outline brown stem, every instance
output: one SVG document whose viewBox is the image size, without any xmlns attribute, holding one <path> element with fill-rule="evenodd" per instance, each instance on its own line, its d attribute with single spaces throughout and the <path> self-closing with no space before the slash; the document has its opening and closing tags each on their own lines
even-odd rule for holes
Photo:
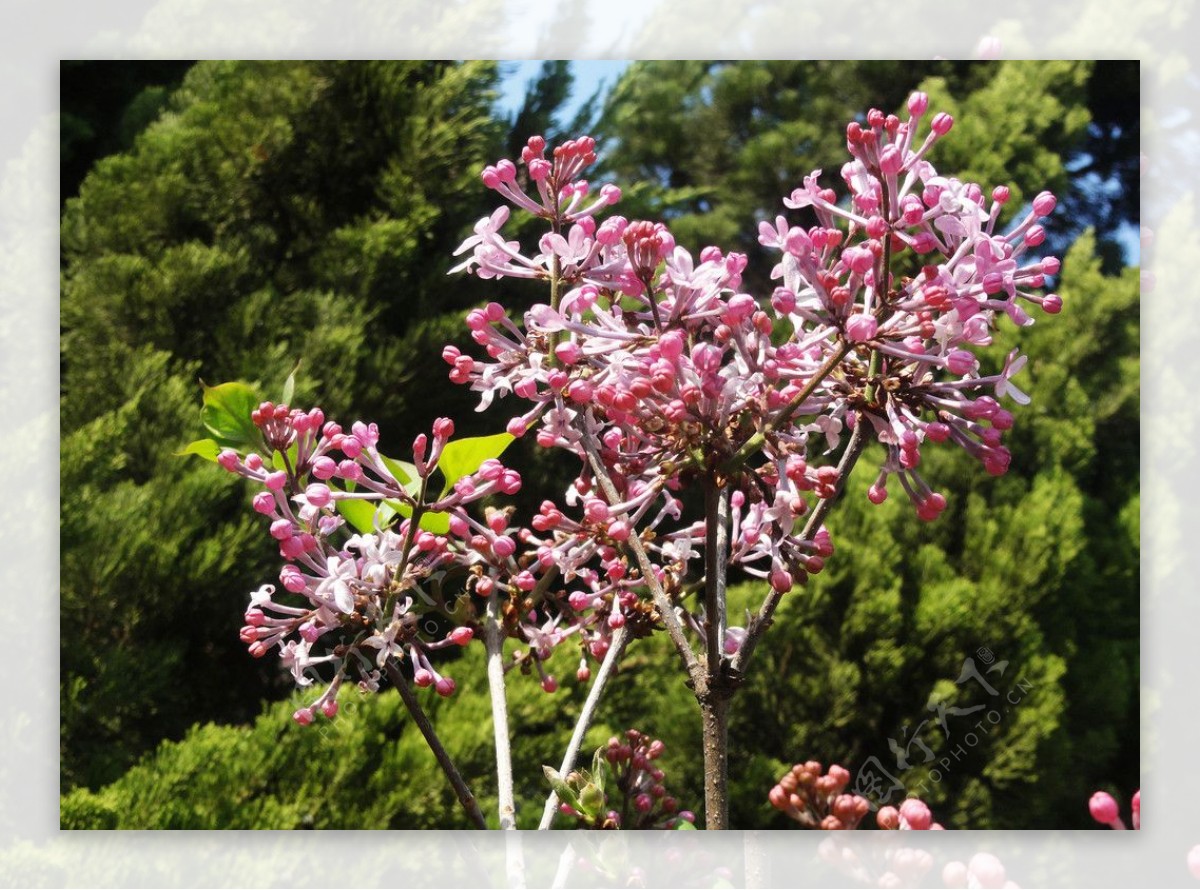
<svg viewBox="0 0 1200 890">
<path fill-rule="evenodd" d="M 402 672 L 392 659 L 386 662 L 385 669 L 410 715 L 422 734 L 455 792 L 468 817 L 476 828 L 486 830 L 486 821 L 473 794 L 442 744 L 433 727 L 420 705 L 411 687 Z"/>
<path fill-rule="evenodd" d="M 702 715 L 703 747 L 705 771 L 705 829 L 710 830 L 728 830 L 728 716 L 732 689 L 717 687 L 698 697 Z"/>
<path fill-rule="evenodd" d="M 711 477 L 704 480 L 706 537 L 705 554 L 705 616 L 706 662 L 705 683 L 696 692 L 702 715 L 703 746 L 705 765 L 705 827 L 711 830 L 728 829 L 728 712 L 734 690 L 724 654 L 726 611 L 727 560 L 729 548 L 729 488 L 719 486 Z"/>
</svg>

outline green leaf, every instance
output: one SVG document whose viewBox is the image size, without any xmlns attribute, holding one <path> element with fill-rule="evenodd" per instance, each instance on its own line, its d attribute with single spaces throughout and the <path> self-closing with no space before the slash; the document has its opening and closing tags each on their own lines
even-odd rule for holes
<svg viewBox="0 0 1200 890">
<path fill-rule="evenodd" d="M 376 510 L 375 502 L 359 499 L 339 499 L 335 501 L 337 511 L 346 519 L 348 523 L 361 533 L 368 534 L 376 532 L 374 523 Z"/>
<path fill-rule="evenodd" d="M 284 460 L 284 455 L 277 450 L 273 452 L 270 463 L 274 470 L 286 470 L 289 465 L 293 468 L 297 467 L 298 448 L 298 444 L 294 442 L 289 447 L 286 455 L 287 461 Z"/>
<path fill-rule="evenodd" d="M 300 366 L 298 361 L 296 365 L 289 375 L 285 382 L 282 392 L 280 403 L 290 405 L 294 397 L 295 385 L 295 375 Z"/>
<path fill-rule="evenodd" d="M 501 433 L 490 436 L 465 438 L 449 442 L 444 448 L 437 466 L 447 480 L 441 496 L 449 492 L 457 481 L 477 471 L 485 461 L 499 457 L 515 439 L 509 433 Z"/>
<path fill-rule="evenodd" d="M 251 414 L 259 403 L 258 395 L 246 384 L 235 382 L 226 383 L 211 387 L 201 381 L 204 390 L 201 417 L 202 423 L 220 444 L 233 447 L 260 442 L 261 437 L 251 418 Z"/>
<path fill-rule="evenodd" d="M 191 454 L 197 455 L 211 462 L 216 462 L 217 456 L 222 449 L 218 442 L 212 439 L 202 439 L 192 442 L 180 451 L 176 452 L 176 456 L 183 456 Z"/>
<path fill-rule="evenodd" d="M 566 803 L 578 812 L 584 812 L 574 791 L 565 782 L 558 771 L 549 766 L 543 765 L 544 775 L 559 798 L 560 802 Z"/>
<path fill-rule="evenodd" d="M 420 479 L 416 466 L 410 463 L 389 458 L 381 454 L 380 459 L 395 478 L 410 494 L 414 494 L 419 487 Z"/>
<path fill-rule="evenodd" d="M 450 529 L 450 517 L 448 513 L 442 512 L 427 511 L 422 513 L 417 526 L 422 529 L 438 535 L 448 534 Z M 393 500 L 389 500 L 384 503 L 398 514 L 406 518 L 412 517 L 413 508 L 401 502 Z"/>
</svg>

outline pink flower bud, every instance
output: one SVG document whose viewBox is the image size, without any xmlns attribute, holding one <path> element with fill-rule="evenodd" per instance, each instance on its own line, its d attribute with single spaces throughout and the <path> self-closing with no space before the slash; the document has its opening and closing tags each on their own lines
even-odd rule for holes
<svg viewBox="0 0 1200 890">
<path fill-rule="evenodd" d="M 558 690 L 559 685 L 556 679 L 552 675 L 548 675 L 541 680 L 541 687 L 544 692 L 548 694 L 553 694 Z"/>
<path fill-rule="evenodd" d="M 331 478 L 336 474 L 338 467 L 337 463 L 332 459 L 327 456 L 322 456 L 317 458 L 313 461 L 311 471 L 313 476 L 321 480 L 327 480 Z"/>
<path fill-rule="evenodd" d="M 1005 186 L 998 186 L 992 190 L 992 198 L 995 203 L 1002 205 L 1007 203 L 1011 195 L 1010 189 Z"/>
<path fill-rule="evenodd" d="M 938 443 L 944 442 L 949 436 L 951 431 L 948 425 L 936 421 L 927 424 L 925 428 L 926 438 L 931 441 Z"/>
<path fill-rule="evenodd" d="M 579 404 L 585 404 L 592 401 L 594 397 L 594 387 L 586 381 L 582 380 L 575 380 L 569 386 L 567 390 L 567 395 L 570 400 Z"/>
<path fill-rule="evenodd" d="M 923 231 L 914 236 L 912 247 L 919 254 L 925 254 L 934 251 L 937 247 L 937 239 L 931 232 Z"/>
<path fill-rule="evenodd" d="M 449 697 L 456 691 L 456 684 L 454 680 L 448 677 L 442 677 L 436 681 L 435 688 L 436 693 L 443 697 Z"/>
<path fill-rule="evenodd" d="M 1114 798 L 1104 791 L 1096 791 L 1089 801 L 1089 810 L 1093 818 L 1098 822 L 1105 825 L 1113 824 L 1119 817 L 1119 811 L 1118 806 Z"/>
<path fill-rule="evenodd" d="M 287 564 L 281 570 L 279 576 L 281 582 L 285 589 L 290 592 L 297 593 L 304 591 L 307 587 L 307 582 L 302 572 L 295 565 Z"/>
<path fill-rule="evenodd" d="M 931 122 L 931 130 L 938 136 L 944 136 L 952 129 L 954 122 L 953 117 L 946 113 L 942 112 L 935 115 Z"/>
<path fill-rule="evenodd" d="M 432 672 L 423 668 L 419 668 L 414 673 L 413 681 L 414 685 L 422 688 L 426 688 L 434 684 L 435 678 Z"/>
<path fill-rule="evenodd" d="M 907 105 L 911 118 L 919 118 L 927 111 L 929 99 L 925 92 L 916 91 L 911 94 L 908 100 Z"/>
<path fill-rule="evenodd" d="M 240 463 L 238 453 L 230 449 L 225 449 L 218 454 L 217 461 L 220 466 L 231 472 L 236 471 Z"/>
<path fill-rule="evenodd" d="M 293 525 L 292 520 L 284 518 L 280 518 L 271 523 L 270 528 L 270 535 L 277 540 L 282 541 L 289 538 L 293 535 Z"/>
<path fill-rule="evenodd" d="M 976 367 L 976 361 L 975 357 L 971 352 L 964 350 L 952 350 L 946 358 L 947 366 L 951 373 L 961 376 L 970 373 Z"/>
<path fill-rule="evenodd" d="M 275 511 L 276 502 L 273 495 L 267 492 L 260 492 L 254 496 L 252 503 L 255 511 L 265 515 L 272 515 Z"/>
<path fill-rule="evenodd" d="M 328 486 L 321 483 L 313 483 L 306 487 L 305 496 L 309 504 L 318 508 L 322 508 L 328 506 L 333 500 L 331 491 Z"/>
<path fill-rule="evenodd" d="M 899 828 L 900 822 L 900 815 L 897 809 L 891 806 L 884 806 L 879 809 L 876 816 L 876 820 L 880 829 L 887 830 L 895 830 Z"/>
<path fill-rule="evenodd" d="M 572 341 L 568 341 L 559 344 L 555 348 L 555 355 L 561 362 L 567 365 L 573 365 L 577 363 L 582 356 L 582 350 L 578 343 Z"/>
<path fill-rule="evenodd" d="M 849 247 L 842 252 L 841 258 L 846 267 L 858 275 L 863 275 L 869 271 L 874 264 L 875 258 L 871 251 L 865 248 Z"/>
<path fill-rule="evenodd" d="M 665 358 L 671 361 L 678 359 L 682 353 L 684 342 L 683 334 L 676 330 L 672 330 L 662 335 L 658 343 L 660 354 Z"/>
<path fill-rule="evenodd" d="M 1045 217 L 1053 212 L 1057 204 L 1057 199 L 1050 191 L 1043 191 L 1036 196 L 1032 203 L 1033 210 L 1036 215 L 1040 217 Z"/>
<path fill-rule="evenodd" d="M 516 544 L 510 537 L 504 536 L 498 536 L 492 545 L 493 553 L 500 558 L 505 559 L 512 556 L 516 550 Z"/>
<path fill-rule="evenodd" d="M 878 484 L 873 484 L 868 491 L 868 499 L 875 505 L 881 504 L 887 499 L 888 495 L 886 487 Z"/>
<path fill-rule="evenodd" d="M 868 221 L 866 228 L 868 236 L 874 239 L 880 239 L 888 232 L 888 223 L 882 216 L 873 216 Z"/>
<path fill-rule="evenodd" d="M 1049 294 L 1042 298 L 1042 309 L 1048 314 L 1054 315 L 1060 313 L 1063 306 L 1063 302 L 1061 298 L 1058 294 Z"/>
<path fill-rule="evenodd" d="M 851 316 L 846 323 L 845 329 L 847 338 L 852 342 L 866 342 L 873 338 L 877 331 L 878 324 L 874 316 L 860 313 Z"/>
<path fill-rule="evenodd" d="M 785 593 L 791 590 L 793 583 L 793 579 L 791 574 L 785 570 L 781 569 L 777 569 L 769 574 L 769 582 L 772 588 L 780 593 Z"/>
<path fill-rule="evenodd" d="M 901 805 L 899 812 L 901 818 L 911 830 L 928 830 L 932 820 L 932 815 L 927 805 L 918 798 L 908 798 Z"/>
<path fill-rule="evenodd" d="M 294 712 L 293 719 L 296 723 L 302 726 L 306 726 L 312 724 L 314 720 L 314 712 L 309 708 L 300 708 Z"/>
<path fill-rule="evenodd" d="M 622 542 L 627 540 L 630 536 L 630 529 L 627 523 L 620 520 L 618 520 L 610 523 L 607 530 L 610 537 L 617 541 Z"/>
<path fill-rule="evenodd" d="M 305 543 L 301 536 L 293 536 L 282 540 L 280 544 L 280 549 L 281 555 L 288 559 L 294 559 L 300 556 L 305 550 Z"/>
<path fill-rule="evenodd" d="M 276 491 L 282 490 L 287 482 L 287 473 L 282 470 L 270 473 L 265 478 L 264 483 L 267 488 Z"/>
<path fill-rule="evenodd" d="M 885 175 L 894 175 L 902 169 L 903 165 L 903 156 L 898 147 L 894 145 L 888 145 L 881 152 L 879 161 L 880 171 Z M 878 237 L 876 234 L 871 237 Z"/>
</svg>

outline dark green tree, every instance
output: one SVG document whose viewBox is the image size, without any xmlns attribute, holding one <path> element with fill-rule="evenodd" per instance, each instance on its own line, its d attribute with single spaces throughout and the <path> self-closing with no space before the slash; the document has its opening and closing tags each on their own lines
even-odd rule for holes
<svg viewBox="0 0 1200 890">
<path fill-rule="evenodd" d="M 482 211 L 476 171 L 497 149 L 501 133 L 491 115 L 496 68 L 487 63 L 203 63 L 192 68 L 161 119 L 138 137 L 131 151 L 101 160 L 64 212 L 62 326 L 62 765 L 64 784 L 97 785 L 117 777 L 141 751 L 203 719 L 249 720 L 278 679 L 278 667 L 253 664 L 235 637 L 247 590 L 271 579 L 271 553 L 243 508 L 244 490 L 199 460 L 172 455 L 198 431 L 198 379 L 256 381 L 264 397 L 274 397 L 293 365 L 302 362 L 298 399 L 318 399 L 327 410 L 348 420 L 369 415 L 395 436 L 448 411 L 468 416 L 469 394 L 424 388 L 422 380 L 445 377 L 438 353 L 476 293 L 444 275 L 467 222 Z"/>
</svg>

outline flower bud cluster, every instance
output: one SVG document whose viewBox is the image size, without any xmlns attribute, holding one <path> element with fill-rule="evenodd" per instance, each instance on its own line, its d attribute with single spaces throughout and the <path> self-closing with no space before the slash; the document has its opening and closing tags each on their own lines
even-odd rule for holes
<svg viewBox="0 0 1200 890">
<path fill-rule="evenodd" d="M 687 810 L 680 810 L 677 799 L 669 793 L 664 783 L 664 772 L 657 762 L 666 749 L 664 743 L 632 728 L 621 737 L 614 736 L 596 754 L 595 767 L 591 772 L 579 771 L 567 776 L 566 783 L 575 796 L 575 804 L 560 802 L 559 813 L 574 819 L 578 828 L 614 830 L 674 829 L 680 821 L 694 824 L 695 814 Z"/>
<path fill-rule="evenodd" d="M 870 810 L 870 803 L 860 795 L 844 793 L 851 779 L 849 771 L 837 764 L 830 765 L 827 772 L 817 760 L 792 766 L 769 792 L 768 799 L 772 806 L 807 828 L 826 830 L 854 830 Z"/>
</svg>

